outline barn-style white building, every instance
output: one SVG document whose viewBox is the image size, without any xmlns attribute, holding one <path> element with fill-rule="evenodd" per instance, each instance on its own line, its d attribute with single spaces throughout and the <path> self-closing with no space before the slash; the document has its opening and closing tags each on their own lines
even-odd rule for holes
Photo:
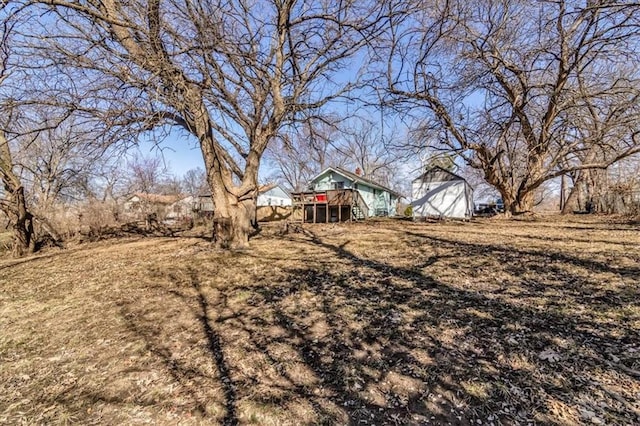
<svg viewBox="0 0 640 426">
<path fill-rule="evenodd" d="M 473 197 L 473 188 L 467 183 L 465 179 L 441 167 L 436 166 L 429 169 L 422 175 L 412 181 L 412 206 L 414 218 L 427 217 L 464 219 L 472 218 L 474 208 Z"/>
</svg>

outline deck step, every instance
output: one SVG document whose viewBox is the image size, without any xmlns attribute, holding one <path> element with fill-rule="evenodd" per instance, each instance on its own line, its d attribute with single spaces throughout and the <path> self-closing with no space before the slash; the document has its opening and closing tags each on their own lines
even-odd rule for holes
<svg viewBox="0 0 640 426">
<path fill-rule="evenodd" d="M 358 220 L 362 220 L 366 218 L 365 214 L 364 213 L 360 207 L 356 205 L 352 207 L 352 211 L 353 219 Z"/>
</svg>

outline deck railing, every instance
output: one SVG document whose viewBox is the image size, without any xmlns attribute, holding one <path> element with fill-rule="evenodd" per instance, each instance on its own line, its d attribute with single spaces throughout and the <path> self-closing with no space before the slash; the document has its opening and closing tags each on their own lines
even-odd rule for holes
<svg viewBox="0 0 640 426">
<path fill-rule="evenodd" d="M 336 206 L 339 205 L 351 205 L 354 197 L 353 194 L 355 193 L 359 195 L 357 192 L 352 189 L 338 189 L 336 190 L 312 191 L 296 193 L 292 193 L 293 202 L 297 204 L 327 204 Z"/>
</svg>

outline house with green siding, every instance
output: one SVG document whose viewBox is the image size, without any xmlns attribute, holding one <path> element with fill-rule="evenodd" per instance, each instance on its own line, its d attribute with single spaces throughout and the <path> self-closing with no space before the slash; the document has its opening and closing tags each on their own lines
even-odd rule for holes
<svg viewBox="0 0 640 426">
<path fill-rule="evenodd" d="M 310 181 L 308 191 L 292 194 L 295 206 L 303 210 L 302 218 L 304 222 L 331 222 L 360 220 L 375 216 L 395 216 L 398 202 L 401 195 L 393 190 L 362 176 L 357 169 L 355 174 L 338 167 L 328 167 Z"/>
</svg>

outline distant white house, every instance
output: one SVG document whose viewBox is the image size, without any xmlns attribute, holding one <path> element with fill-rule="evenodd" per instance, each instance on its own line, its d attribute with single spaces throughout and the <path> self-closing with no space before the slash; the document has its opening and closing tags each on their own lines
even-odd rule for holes
<svg viewBox="0 0 640 426">
<path fill-rule="evenodd" d="M 465 179 L 436 165 L 417 178 L 412 181 L 412 200 L 411 204 L 414 218 L 419 217 L 429 217 L 446 218 L 469 219 L 473 214 L 474 207 L 473 198 L 473 188 L 467 183 Z"/>
<path fill-rule="evenodd" d="M 290 195 L 283 189 L 279 185 L 275 184 L 268 184 L 260 187 L 258 192 L 258 196 L 256 202 L 256 207 L 273 206 L 292 206 L 292 199 Z"/>
</svg>

